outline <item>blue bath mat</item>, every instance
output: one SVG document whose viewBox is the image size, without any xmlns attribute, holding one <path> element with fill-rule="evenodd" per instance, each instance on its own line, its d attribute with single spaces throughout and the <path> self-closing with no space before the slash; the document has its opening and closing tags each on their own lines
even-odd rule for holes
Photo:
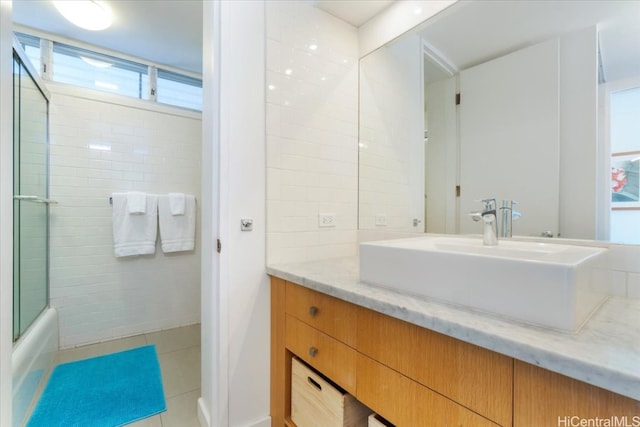
<svg viewBox="0 0 640 427">
<path fill-rule="evenodd" d="M 121 426 L 166 411 L 166 406 L 158 358 L 154 344 L 120 352 L 59 365 L 55 368 L 32 415 L 27 423 L 27 427 L 77 426 L 82 427 L 110 427 Z"/>
</svg>

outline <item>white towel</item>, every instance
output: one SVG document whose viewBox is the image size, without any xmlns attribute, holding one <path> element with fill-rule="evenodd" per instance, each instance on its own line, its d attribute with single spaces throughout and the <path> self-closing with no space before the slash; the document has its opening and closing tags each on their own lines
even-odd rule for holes
<svg viewBox="0 0 640 427">
<path fill-rule="evenodd" d="M 185 193 L 168 193 L 171 215 L 185 215 Z"/>
<path fill-rule="evenodd" d="M 127 193 L 114 193 L 112 196 L 113 204 L 112 208 L 113 228 L 114 248 L 115 256 L 120 257 L 136 255 L 154 254 L 157 231 L 157 209 L 158 203 L 156 195 L 146 195 L 146 212 L 143 214 L 133 215 L 129 214 L 129 210 Z"/>
<path fill-rule="evenodd" d="M 126 192 L 127 198 L 128 210 L 129 214 L 144 214 L 146 211 L 146 193 L 142 192 L 132 192 Z"/>
<path fill-rule="evenodd" d="M 172 252 L 193 250 L 195 246 L 196 204 L 194 195 L 185 195 L 185 211 L 184 215 L 172 215 L 169 196 L 158 196 L 158 210 L 160 234 L 162 249 L 165 253 Z"/>
</svg>

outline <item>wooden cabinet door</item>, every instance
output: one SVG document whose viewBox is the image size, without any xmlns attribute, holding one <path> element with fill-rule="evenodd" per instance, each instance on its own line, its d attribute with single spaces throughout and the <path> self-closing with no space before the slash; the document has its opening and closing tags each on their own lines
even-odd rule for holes
<svg viewBox="0 0 640 427">
<path fill-rule="evenodd" d="M 582 382 L 521 361 L 515 361 L 514 382 L 514 427 L 612 425 L 628 427 L 635 426 L 640 426 L 640 402 Z M 604 418 L 611 420 L 609 424 L 605 424 Z M 593 421 L 589 420 L 601 419 L 600 424 Z"/>
<path fill-rule="evenodd" d="M 503 426 L 510 426 L 512 422 L 512 399 L 513 359 L 482 348 L 364 308 L 359 308 L 358 319 L 357 350 L 395 370 L 471 409 Z"/>
<path fill-rule="evenodd" d="M 358 380 L 356 397 L 363 403 L 371 408 L 398 427 L 494 427 L 498 426 L 491 421 L 395 371 L 363 355 L 358 353 L 357 362 L 357 372 Z"/>
</svg>

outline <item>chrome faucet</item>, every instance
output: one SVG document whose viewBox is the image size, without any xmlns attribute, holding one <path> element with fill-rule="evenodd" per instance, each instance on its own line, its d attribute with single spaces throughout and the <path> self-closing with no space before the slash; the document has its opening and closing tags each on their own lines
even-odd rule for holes
<svg viewBox="0 0 640 427">
<path fill-rule="evenodd" d="M 483 203 L 483 207 L 482 211 L 469 213 L 472 219 L 477 222 L 482 220 L 484 225 L 483 232 L 483 242 L 485 246 L 494 246 L 498 244 L 497 214 L 496 207 L 496 199 L 484 199 L 480 201 Z"/>
<path fill-rule="evenodd" d="M 501 218 L 500 237 L 507 238 L 512 237 L 512 221 L 517 219 L 521 217 L 521 213 L 512 209 L 514 205 L 518 204 L 518 202 L 514 200 L 503 200 L 501 209 L 500 207 L 501 214 Z"/>
</svg>

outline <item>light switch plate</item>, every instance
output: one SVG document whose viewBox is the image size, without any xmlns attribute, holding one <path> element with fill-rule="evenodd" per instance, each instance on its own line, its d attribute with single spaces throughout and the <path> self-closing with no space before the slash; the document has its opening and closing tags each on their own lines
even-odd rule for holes
<svg viewBox="0 0 640 427">
<path fill-rule="evenodd" d="M 241 231 L 252 231 L 253 229 L 253 219 L 249 218 L 242 218 L 241 221 Z"/>
</svg>

